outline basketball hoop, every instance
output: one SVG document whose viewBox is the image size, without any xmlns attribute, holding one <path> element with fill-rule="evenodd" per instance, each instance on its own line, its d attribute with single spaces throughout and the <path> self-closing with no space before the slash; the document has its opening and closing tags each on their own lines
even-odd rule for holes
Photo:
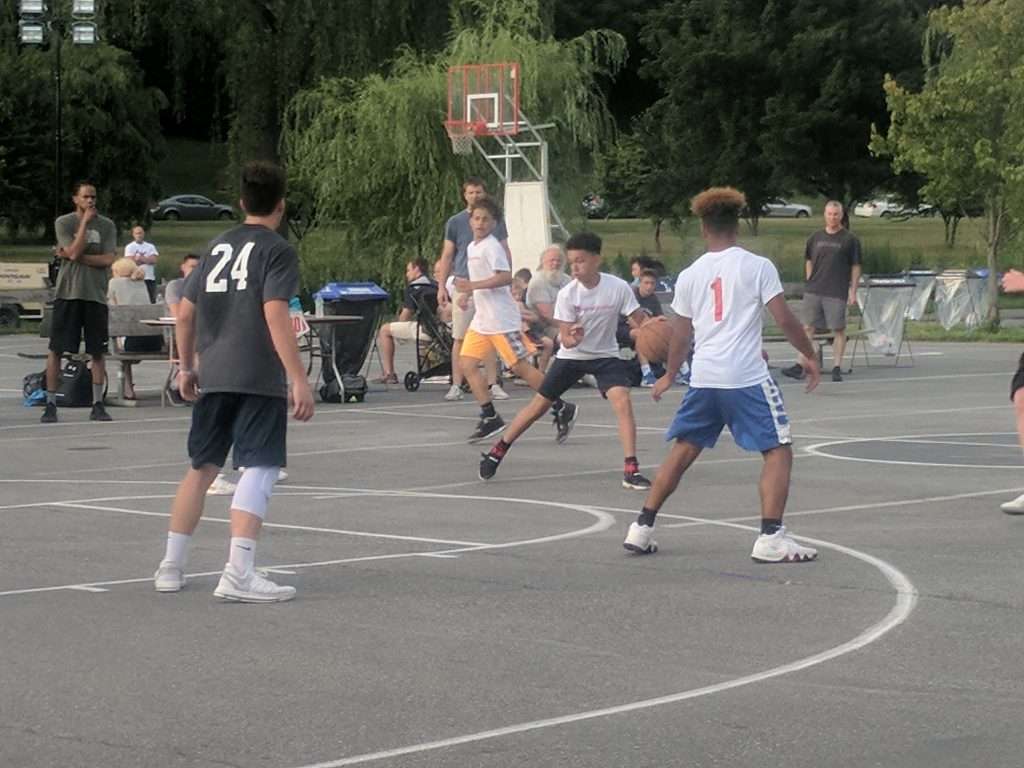
<svg viewBox="0 0 1024 768">
<path fill-rule="evenodd" d="M 456 121 L 447 121 L 445 124 L 446 130 L 451 141 L 452 149 L 453 153 L 459 155 L 471 155 L 473 151 L 474 139 L 476 132 L 475 128 L 472 123 Z"/>
</svg>

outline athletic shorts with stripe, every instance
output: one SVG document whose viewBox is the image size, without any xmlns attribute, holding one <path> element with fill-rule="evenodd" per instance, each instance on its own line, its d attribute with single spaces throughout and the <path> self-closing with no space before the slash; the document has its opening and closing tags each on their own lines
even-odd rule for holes
<svg viewBox="0 0 1024 768">
<path fill-rule="evenodd" d="M 666 434 L 666 440 L 682 440 L 704 448 L 713 448 L 723 428 L 728 425 L 737 445 L 746 450 L 763 452 L 792 443 L 789 418 L 786 413 L 780 389 L 773 379 L 769 378 L 759 384 L 737 389 L 694 388 L 688 390 L 676 415 Z"/>
<path fill-rule="evenodd" d="M 537 353 L 537 348 L 523 332 L 517 331 L 494 334 L 482 334 L 470 328 L 464 337 L 461 349 L 461 356 L 480 360 L 484 359 L 492 348 L 506 366 L 512 367 L 518 362 Z"/>
</svg>

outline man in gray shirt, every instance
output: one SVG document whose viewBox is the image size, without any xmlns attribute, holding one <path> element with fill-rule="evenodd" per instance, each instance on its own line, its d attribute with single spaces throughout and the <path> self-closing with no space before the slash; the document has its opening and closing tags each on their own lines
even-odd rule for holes
<svg viewBox="0 0 1024 768">
<path fill-rule="evenodd" d="M 96 421 L 111 421 L 103 405 L 106 376 L 104 357 L 108 343 L 108 310 L 107 305 L 108 269 L 117 258 L 116 227 L 109 218 L 99 215 L 96 206 L 96 188 L 91 182 L 80 181 L 74 185 L 72 198 L 76 210 L 55 220 L 57 247 L 55 252 L 61 263 L 56 284 L 47 363 L 46 405 L 40 420 L 43 424 L 57 422 L 56 394 L 60 376 L 60 363 L 64 352 L 77 353 L 84 333 L 85 351 L 91 358 L 93 401 L 90 419 Z"/>
<path fill-rule="evenodd" d="M 197 268 L 186 279 L 178 313 L 176 331 L 181 369 L 178 375 L 181 397 L 195 402 L 188 442 L 191 466 L 178 488 L 172 507 L 165 554 L 153 579 L 157 592 L 178 592 L 184 587 L 190 539 L 203 511 L 205 494 L 232 451 L 235 468 L 244 467 L 231 503 L 229 559 L 213 595 L 227 601 L 261 603 L 286 601 L 295 596 L 295 587 L 276 585 L 254 570 L 254 555 L 273 487 L 286 460 L 286 441 L 289 395 L 294 418 L 307 422 L 313 415 L 312 394 L 299 353 L 289 314 L 289 299 L 299 291 L 298 254 L 276 231 L 284 215 L 285 174 L 279 166 L 257 161 L 243 167 L 241 183 L 241 204 L 246 216 L 244 223 L 217 237 Z"/>
<path fill-rule="evenodd" d="M 861 276 L 861 250 L 859 240 L 842 225 L 843 205 L 835 200 L 827 202 L 825 209 L 825 228 L 811 235 L 805 246 L 805 266 L 806 282 L 803 300 L 803 322 L 808 337 L 812 337 L 817 328 L 826 329 L 834 333 L 832 381 L 842 382 L 841 367 L 846 344 L 846 306 L 856 304 L 856 290 Z M 784 375 L 798 379 L 803 378 L 805 361 L 801 358 L 795 365 L 782 371 Z"/>
</svg>

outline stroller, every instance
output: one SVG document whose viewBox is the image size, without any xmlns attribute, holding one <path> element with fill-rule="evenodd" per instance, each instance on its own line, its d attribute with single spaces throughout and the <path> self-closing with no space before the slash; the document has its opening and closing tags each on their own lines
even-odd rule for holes
<svg viewBox="0 0 1024 768">
<path fill-rule="evenodd" d="M 406 390 L 412 392 L 417 391 L 422 380 L 443 375 L 451 378 L 452 366 L 451 354 L 453 342 L 452 332 L 448 325 L 439 319 L 432 307 L 426 302 L 423 294 L 413 294 L 411 298 L 414 304 L 417 323 L 416 344 L 416 353 L 417 369 L 406 373 L 403 382 Z"/>
</svg>

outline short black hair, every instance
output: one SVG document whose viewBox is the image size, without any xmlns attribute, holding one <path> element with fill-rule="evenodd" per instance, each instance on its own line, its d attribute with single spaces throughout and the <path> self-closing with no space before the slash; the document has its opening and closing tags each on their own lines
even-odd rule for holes
<svg viewBox="0 0 1024 768">
<path fill-rule="evenodd" d="M 521 280 L 528 283 L 532 278 L 532 272 L 527 268 L 521 268 L 514 274 L 514 278 Z"/>
<path fill-rule="evenodd" d="M 478 186 L 486 190 L 486 185 L 483 179 L 478 176 L 470 176 L 465 178 L 462 184 L 462 191 L 464 192 L 467 187 L 472 186 Z"/>
<path fill-rule="evenodd" d="M 201 261 L 201 256 L 195 253 L 190 252 L 185 254 L 182 258 L 182 263 L 191 260 Z"/>
<path fill-rule="evenodd" d="M 91 186 L 96 190 L 96 186 L 93 181 L 86 179 L 79 179 L 74 182 L 72 186 L 72 195 L 77 195 L 83 186 Z"/>
<path fill-rule="evenodd" d="M 284 171 L 280 166 L 268 161 L 251 161 L 243 167 L 240 179 L 240 195 L 246 213 L 256 216 L 269 216 L 285 195 L 286 179 Z"/>
<path fill-rule="evenodd" d="M 488 196 L 484 196 L 473 203 L 470 207 L 470 213 L 478 209 L 483 209 L 487 210 L 497 223 L 502 218 L 502 212 L 500 207 L 494 199 Z"/>
<path fill-rule="evenodd" d="M 572 250 L 583 250 L 600 255 L 602 247 L 602 240 L 597 234 L 590 232 L 580 232 L 570 237 L 566 243 L 565 247 L 567 251 Z"/>
<path fill-rule="evenodd" d="M 650 268 L 646 268 L 641 270 L 639 278 L 643 278 L 648 277 L 656 281 L 657 281 L 659 277 L 658 272 L 654 269 Z"/>
<path fill-rule="evenodd" d="M 410 259 L 408 263 L 418 268 L 422 275 L 428 275 L 429 266 L 427 260 L 421 256 L 417 256 L 417 257 Z"/>
<path fill-rule="evenodd" d="M 655 269 L 656 261 L 651 257 L 643 255 L 639 255 L 631 258 L 629 262 L 631 266 L 635 264 L 640 266 L 642 270 L 645 269 Z"/>
</svg>

